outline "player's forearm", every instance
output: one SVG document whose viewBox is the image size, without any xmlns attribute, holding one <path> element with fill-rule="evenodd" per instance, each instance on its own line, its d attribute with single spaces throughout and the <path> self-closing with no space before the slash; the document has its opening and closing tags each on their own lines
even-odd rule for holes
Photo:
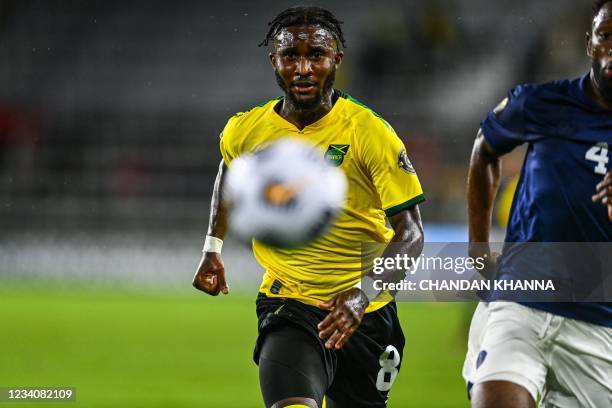
<svg viewBox="0 0 612 408">
<path fill-rule="evenodd" d="M 469 227 L 469 241 L 476 243 L 489 241 L 493 208 L 496 194 L 500 183 L 501 173 L 501 162 L 499 157 L 487 143 L 480 130 L 474 144 L 470 164 L 467 185 L 467 192 Z"/>
<path fill-rule="evenodd" d="M 390 223 L 394 230 L 394 235 L 391 241 L 392 245 L 388 245 L 382 256 L 390 256 L 398 254 L 404 255 L 405 254 L 411 257 L 418 257 L 422 251 L 424 242 L 424 233 L 419 209 L 416 205 L 389 218 Z"/>
<path fill-rule="evenodd" d="M 418 205 L 412 207 L 389 218 L 390 223 L 393 228 L 395 233 L 390 243 L 386 248 L 382 255 L 383 258 L 394 258 L 398 255 L 411 259 L 415 259 L 421 254 L 424 244 L 424 233 Z M 405 278 L 406 274 L 406 270 L 393 268 L 384 271 L 383 273 L 376 276 L 376 279 L 380 279 L 386 282 L 396 282 Z"/>
<path fill-rule="evenodd" d="M 224 179 L 227 169 L 223 160 L 220 163 L 219 168 L 215 182 L 211 202 L 209 224 L 207 234 L 220 239 L 224 239 L 227 231 L 227 209 L 223 201 L 223 189 Z"/>
</svg>

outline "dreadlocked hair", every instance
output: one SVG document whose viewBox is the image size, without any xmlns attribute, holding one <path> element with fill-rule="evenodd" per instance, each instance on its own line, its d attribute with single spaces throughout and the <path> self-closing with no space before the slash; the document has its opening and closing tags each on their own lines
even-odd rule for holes
<svg viewBox="0 0 612 408">
<path fill-rule="evenodd" d="M 604 5 L 612 0 L 595 0 L 593 3 L 592 8 L 593 14 L 594 16 L 598 14 L 600 10 Z"/>
<path fill-rule="evenodd" d="M 295 6 L 286 9 L 279 13 L 272 21 L 268 23 L 269 29 L 265 38 L 258 46 L 267 46 L 279 33 L 283 28 L 302 25 L 318 25 L 324 28 L 334 35 L 337 41 L 346 49 L 346 45 L 341 26 L 344 22 L 339 20 L 329 11 L 317 6 Z"/>
</svg>

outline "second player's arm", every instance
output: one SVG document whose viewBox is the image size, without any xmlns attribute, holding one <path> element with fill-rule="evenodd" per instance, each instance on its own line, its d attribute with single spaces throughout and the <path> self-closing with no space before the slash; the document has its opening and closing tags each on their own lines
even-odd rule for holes
<svg viewBox="0 0 612 408">
<path fill-rule="evenodd" d="M 469 168 L 467 184 L 468 217 L 469 231 L 469 254 L 472 258 L 483 257 L 489 260 L 487 267 L 482 271 L 486 274 L 490 274 L 494 265 L 494 260 L 491 255 L 489 241 L 494 202 L 500 184 L 501 174 L 501 159 L 486 140 L 481 130 L 479 130 L 473 148 Z"/>
<path fill-rule="evenodd" d="M 219 252 L 203 252 L 202 256 L 192 283 L 194 287 L 211 295 L 215 296 L 220 293 L 229 294 L 229 289 L 225 279 L 224 265 Z M 227 168 L 223 160 L 221 160 L 215 182 L 212 196 L 208 230 L 207 235 L 218 239 L 223 240 L 227 231 L 227 209 L 223 202 L 223 183 Z"/>
<path fill-rule="evenodd" d="M 332 310 L 319 325 L 319 336 L 323 339 L 327 339 L 325 344 L 326 348 L 342 348 L 359 326 L 369 302 L 365 292 L 355 287 L 333 297 L 330 301 L 323 303 L 322 307 Z M 397 254 L 405 254 L 411 257 L 418 257 L 422 251 L 424 243 L 424 237 L 422 223 L 418 206 L 415 205 L 388 218 L 395 233 L 390 245 L 385 250 L 382 256 L 393 257 Z M 382 278 L 397 280 L 403 279 L 398 276 L 386 276 Z"/>
</svg>

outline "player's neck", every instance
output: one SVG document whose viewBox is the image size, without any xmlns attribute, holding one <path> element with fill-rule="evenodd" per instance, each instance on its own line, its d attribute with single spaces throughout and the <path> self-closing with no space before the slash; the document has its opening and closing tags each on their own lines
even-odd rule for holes
<svg viewBox="0 0 612 408">
<path fill-rule="evenodd" d="M 319 120 L 332 110 L 336 98 L 332 89 L 322 97 L 321 102 L 312 108 L 308 109 L 301 108 L 294 103 L 291 98 L 285 97 L 278 111 L 279 115 L 294 125 L 300 130 L 304 129 L 307 126 Z"/>
<path fill-rule="evenodd" d="M 589 80 L 587 81 L 586 92 L 588 96 L 598 104 L 598 105 L 607 110 L 612 111 L 612 101 L 605 98 L 600 89 L 594 78 L 592 71 L 589 76 Z"/>
</svg>

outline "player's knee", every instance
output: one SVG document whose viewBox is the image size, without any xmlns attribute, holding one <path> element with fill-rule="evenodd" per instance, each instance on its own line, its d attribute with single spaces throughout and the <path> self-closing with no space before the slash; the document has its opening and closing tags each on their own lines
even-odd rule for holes
<svg viewBox="0 0 612 408">
<path fill-rule="evenodd" d="M 273 404 L 270 408 L 320 408 L 314 399 L 308 398 L 297 397 L 295 398 L 290 398 L 284 399 Z"/>
<path fill-rule="evenodd" d="M 471 405 L 472 408 L 535 408 L 535 402 L 527 389 L 517 384 L 507 381 L 487 381 L 475 385 L 472 390 Z"/>
</svg>

